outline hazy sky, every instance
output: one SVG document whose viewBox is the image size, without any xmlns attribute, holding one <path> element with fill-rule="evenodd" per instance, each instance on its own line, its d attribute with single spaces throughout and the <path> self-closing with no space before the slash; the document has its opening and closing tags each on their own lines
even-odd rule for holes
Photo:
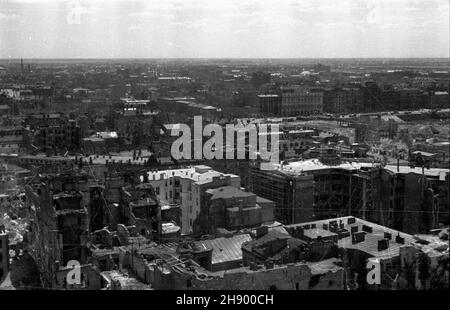
<svg viewBox="0 0 450 310">
<path fill-rule="evenodd" d="M 139 0 L 133 1 L 111 0 L 46 0 L 0 0 L 0 58 L 99 58 L 214 57 L 276 58 L 293 57 L 449 57 L 449 0 L 236 0 Z"/>
</svg>

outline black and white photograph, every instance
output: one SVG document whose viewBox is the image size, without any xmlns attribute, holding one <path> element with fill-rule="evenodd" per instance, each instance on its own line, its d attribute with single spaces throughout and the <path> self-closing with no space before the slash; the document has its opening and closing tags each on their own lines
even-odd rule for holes
<svg viewBox="0 0 450 310">
<path fill-rule="evenodd" d="M 53 291 L 139 290 L 147 300 L 160 297 L 168 307 L 230 305 L 278 305 L 292 296 L 291 306 L 312 291 L 394 291 L 449 291 L 450 157 L 450 0 L 0 0 L 0 291 L 44 291 L 50 297 Z"/>
</svg>

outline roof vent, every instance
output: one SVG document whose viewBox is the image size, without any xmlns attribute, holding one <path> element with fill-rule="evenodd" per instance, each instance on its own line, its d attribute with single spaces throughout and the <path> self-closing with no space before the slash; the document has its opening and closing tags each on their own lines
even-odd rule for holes
<svg viewBox="0 0 450 310">
<path fill-rule="evenodd" d="M 349 219 L 348 217 L 347 223 L 348 225 L 356 223 L 356 219 L 354 217 L 350 217 Z"/>
<path fill-rule="evenodd" d="M 378 241 L 378 251 L 382 251 L 388 249 L 389 247 L 389 240 L 387 239 L 383 239 Z"/>
<path fill-rule="evenodd" d="M 372 227 L 367 225 L 363 225 L 362 230 L 363 231 L 368 233 L 372 233 L 373 232 L 373 228 Z"/>
<path fill-rule="evenodd" d="M 365 241 L 365 232 L 358 232 L 353 234 L 352 235 L 352 244 L 360 243 L 361 242 Z"/>
</svg>

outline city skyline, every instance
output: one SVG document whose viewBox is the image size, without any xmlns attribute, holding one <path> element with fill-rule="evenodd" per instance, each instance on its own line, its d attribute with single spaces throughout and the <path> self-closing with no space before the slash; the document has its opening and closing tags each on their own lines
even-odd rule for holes
<svg viewBox="0 0 450 310">
<path fill-rule="evenodd" d="M 0 58 L 49 59 L 72 59 L 119 58 L 123 59 L 180 58 L 188 59 L 205 58 L 307 59 L 308 58 L 444 58 L 449 56 L 449 16 L 449 2 L 444 0 L 420 1 L 397 0 L 393 1 L 348 0 L 336 1 L 283 1 L 279 3 L 272 1 L 213 1 L 137 1 L 126 2 L 119 0 L 76 1 L 8 0 L 0 3 Z"/>
</svg>

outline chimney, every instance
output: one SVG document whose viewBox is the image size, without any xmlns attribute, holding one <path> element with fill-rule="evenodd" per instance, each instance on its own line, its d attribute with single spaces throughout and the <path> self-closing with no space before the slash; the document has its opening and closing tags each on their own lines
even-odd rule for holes
<svg viewBox="0 0 450 310">
<path fill-rule="evenodd" d="M 404 244 L 405 243 L 405 239 L 401 237 L 400 236 L 399 232 L 398 235 L 396 237 L 396 242 L 400 244 Z"/>
</svg>

